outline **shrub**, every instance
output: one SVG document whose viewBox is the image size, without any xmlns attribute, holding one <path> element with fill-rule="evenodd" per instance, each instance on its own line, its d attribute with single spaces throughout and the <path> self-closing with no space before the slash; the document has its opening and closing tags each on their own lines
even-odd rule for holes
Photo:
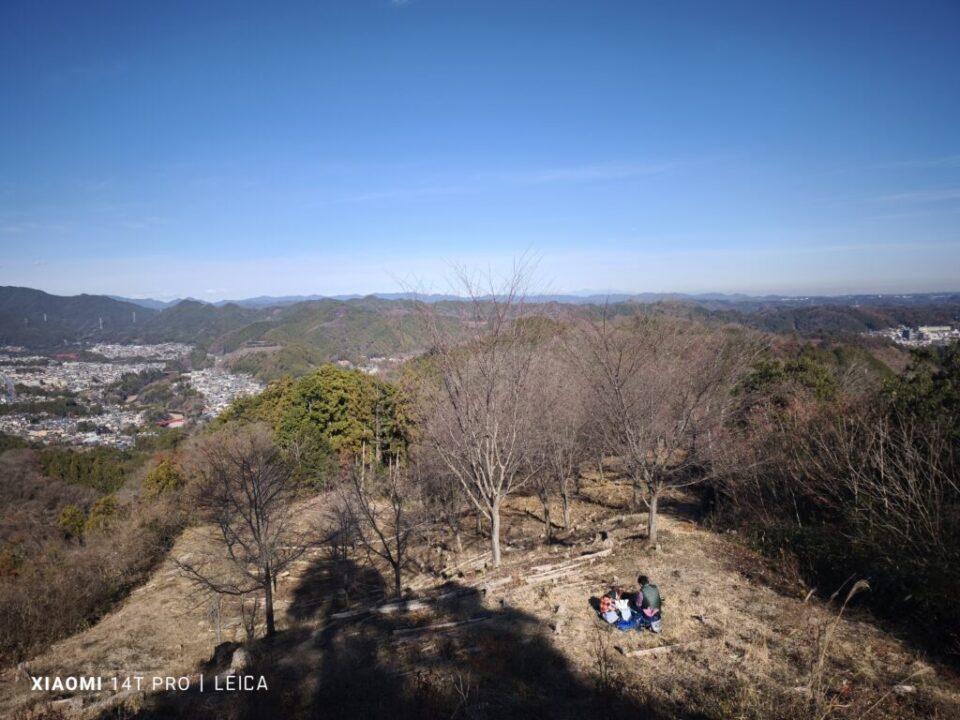
<svg viewBox="0 0 960 720">
<path fill-rule="evenodd" d="M 68 539 L 69 538 L 82 539 L 84 532 L 87 518 L 83 510 L 75 505 L 67 505 L 62 510 L 59 516 L 57 523 Z"/>
<path fill-rule="evenodd" d="M 166 493 L 173 492 L 183 487 L 183 478 L 176 464 L 168 459 L 163 459 L 148 472 L 143 484 L 143 493 L 145 497 L 155 498 Z"/>
<path fill-rule="evenodd" d="M 110 494 L 99 499 L 92 507 L 85 523 L 85 533 L 107 530 L 111 526 L 118 510 L 118 505 L 116 499 Z"/>
</svg>

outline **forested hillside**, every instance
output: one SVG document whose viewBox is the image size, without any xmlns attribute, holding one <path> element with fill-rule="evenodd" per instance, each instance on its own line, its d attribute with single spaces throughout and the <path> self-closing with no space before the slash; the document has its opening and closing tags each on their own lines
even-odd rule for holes
<svg viewBox="0 0 960 720">
<path fill-rule="evenodd" d="M 97 341 L 101 338 L 117 341 L 132 340 L 140 336 L 144 323 L 157 314 L 154 310 L 96 295 L 85 295 L 62 297 L 27 288 L 11 287 L 0 287 L 0 344 L 21 345 L 37 348 L 52 347 L 83 341 Z"/>
<path fill-rule="evenodd" d="M 188 299 L 159 311 L 100 296 L 59 297 L 23 288 L 0 288 L 0 343 L 46 349 L 79 343 L 112 342 L 185 342 L 222 356 L 231 367 L 270 380 L 286 375 L 301 376 L 326 362 L 344 360 L 360 365 L 375 357 L 409 357 L 424 351 L 430 343 L 418 301 L 406 297 L 387 299 L 372 296 L 342 300 L 320 299 L 273 306 L 204 303 Z M 530 304 L 542 314 L 565 318 L 584 313 L 595 316 L 604 313 L 627 316 L 636 313 L 717 323 L 739 324 L 764 331 L 809 336 L 846 337 L 895 325 L 948 324 L 960 322 L 960 303 L 956 295 L 932 296 L 821 298 L 788 299 L 692 297 L 660 298 L 652 296 L 644 301 L 629 296 L 607 306 L 603 302 L 568 304 L 553 301 Z M 460 326 L 470 305 L 465 299 L 434 298 L 431 304 L 437 319 L 452 326 Z"/>
</svg>

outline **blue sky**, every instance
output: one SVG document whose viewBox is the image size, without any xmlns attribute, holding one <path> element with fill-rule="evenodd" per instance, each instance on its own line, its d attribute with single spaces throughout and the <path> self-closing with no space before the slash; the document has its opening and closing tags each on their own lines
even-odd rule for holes
<svg viewBox="0 0 960 720">
<path fill-rule="evenodd" d="M 552 292 L 587 290 L 780 293 L 908 292 L 960 288 L 960 2 L 642 2 L 638 0 L 332 0 L 313 2 L 64 2 L 4 0 L 0 8 L 0 281 L 65 294 L 83 292 L 162 297 L 238 298 L 252 295 L 392 291 L 410 283 L 442 292 L 455 264 L 497 272 L 523 253 L 538 258 L 537 283 Z"/>
</svg>

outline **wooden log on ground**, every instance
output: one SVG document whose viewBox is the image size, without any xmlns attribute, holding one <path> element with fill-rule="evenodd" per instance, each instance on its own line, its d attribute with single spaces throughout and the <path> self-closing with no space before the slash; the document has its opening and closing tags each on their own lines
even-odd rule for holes
<svg viewBox="0 0 960 720">
<path fill-rule="evenodd" d="M 441 570 L 441 574 L 447 575 L 451 574 L 460 569 L 486 560 L 491 557 L 491 552 L 487 551 L 475 557 L 457 564 L 457 565 L 446 567 Z"/>
<path fill-rule="evenodd" d="M 695 647 L 702 646 L 717 638 L 711 638 L 700 640 L 666 645 L 650 648 L 646 648 L 627 651 L 618 646 L 617 650 L 621 652 L 625 657 L 634 657 L 657 656 L 670 653 L 676 650 Z"/>
<path fill-rule="evenodd" d="M 369 614 L 391 614 L 399 612 L 409 612 L 427 609 L 432 605 L 442 601 L 475 593 L 476 588 L 468 588 L 444 593 L 434 598 L 415 599 L 402 601 L 381 605 L 339 612 L 331 615 L 331 619 L 347 619 Z"/>
<path fill-rule="evenodd" d="M 583 569 L 585 565 L 600 557 L 604 557 L 612 553 L 612 548 L 608 548 L 603 550 L 583 556 L 557 566 L 553 569 L 545 572 L 528 576 L 524 581 L 528 584 L 538 584 L 567 575 L 577 570 Z"/>
<path fill-rule="evenodd" d="M 602 550 L 572 558 L 564 562 L 547 565 L 534 566 L 529 569 L 534 572 L 532 576 L 543 575 L 558 571 L 577 567 L 601 557 L 605 557 L 611 554 L 613 550 L 612 548 L 606 548 Z"/>
<path fill-rule="evenodd" d="M 489 581 L 481 585 L 476 588 L 486 593 L 487 593 L 493 590 L 498 589 L 511 583 L 516 579 L 511 576 L 504 577 L 498 578 Z"/>
<path fill-rule="evenodd" d="M 491 620 L 494 616 L 484 616 L 482 617 L 472 618 L 462 621 L 448 622 L 416 627 L 404 628 L 400 628 L 393 630 L 393 634 L 398 636 L 414 634 L 424 632 L 435 631 L 449 629 Z"/>
<path fill-rule="evenodd" d="M 577 563 L 594 559 L 607 556 L 612 553 L 612 548 L 607 548 L 596 552 L 583 555 L 577 557 L 572 559 L 572 561 Z"/>
<path fill-rule="evenodd" d="M 573 573 L 580 568 L 575 567 L 571 567 L 558 570 L 540 575 L 530 576 L 524 579 L 527 585 L 535 585 L 545 583 L 555 579 L 561 578 Z"/>
</svg>

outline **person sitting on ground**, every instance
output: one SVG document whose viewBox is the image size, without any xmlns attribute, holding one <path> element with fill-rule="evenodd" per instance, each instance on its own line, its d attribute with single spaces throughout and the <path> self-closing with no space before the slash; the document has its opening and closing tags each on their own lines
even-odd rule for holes
<svg viewBox="0 0 960 720">
<path fill-rule="evenodd" d="M 600 615 L 607 623 L 613 624 L 631 620 L 632 613 L 630 606 L 629 600 L 622 587 L 616 587 L 601 597 L 599 607 Z"/>
<path fill-rule="evenodd" d="M 640 574 L 638 578 L 639 591 L 635 597 L 634 604 L 641 624 L 654 632 L 659 633 L 662 627 L 661 607 L 662 601 L 657 585 L 652 584 L 646 575 Z"/>
<path fill-rule="evenodd" d="M 637 578 L 640 589 L 633 598 L 631 611 L 631 616 L 615 622 L 617 629 L 623 631 L 648 629 L 656 633 L 660 632 L 662 628 L 661 607 L 661 598 L 658 588 L 650 582 L 648 576 L 641 575 Z"/>
</svg>

